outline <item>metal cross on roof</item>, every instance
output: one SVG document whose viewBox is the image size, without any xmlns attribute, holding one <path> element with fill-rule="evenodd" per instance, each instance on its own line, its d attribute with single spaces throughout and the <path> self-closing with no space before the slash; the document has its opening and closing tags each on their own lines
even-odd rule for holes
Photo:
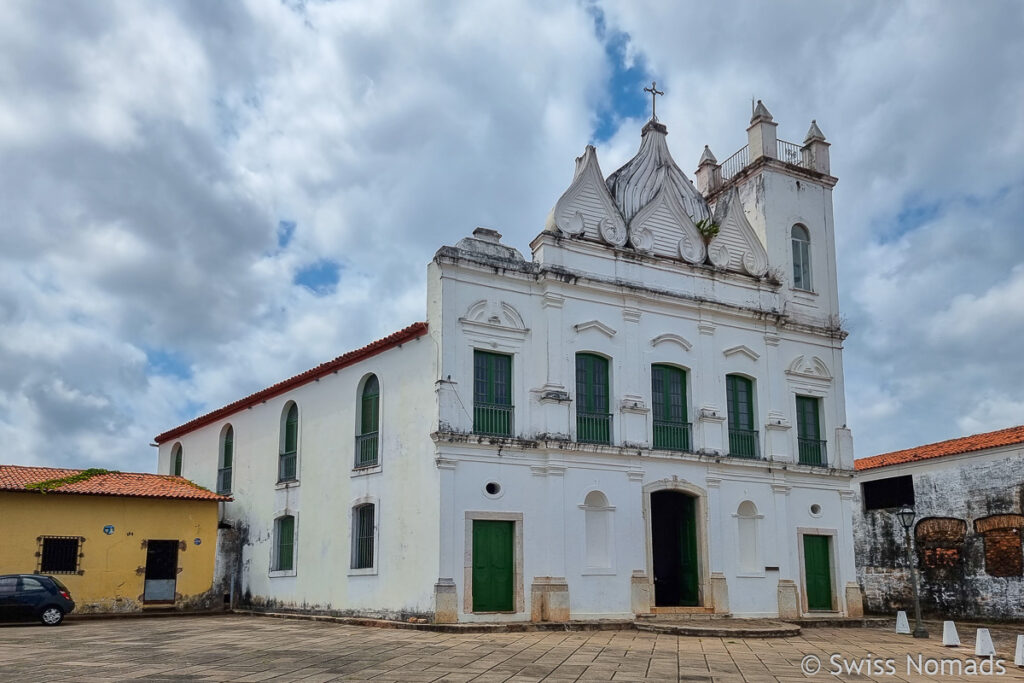
<svg viewBox="0 0 1024 683">
<path fill-rule="evenodd" d="M 649 88 L 645 87 L 643 92 L 650 92 L 652 97 L 652 120 L 657 122 L 656 111 L 656 96 L 666 94 L 662 91 L 657 90 L 655 81 L 652 81 L 652 86 Z"/>
</svg>

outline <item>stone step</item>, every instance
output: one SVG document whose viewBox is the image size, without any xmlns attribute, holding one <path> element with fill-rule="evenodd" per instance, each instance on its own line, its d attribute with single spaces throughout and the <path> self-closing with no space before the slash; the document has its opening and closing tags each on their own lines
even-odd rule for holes
<svg viewBox="0 0 1024 683">
<path fill-rule="evenodd" d="M 684 619 L 672 621 L 658 619 L 654 620 L 638 618 L 635 623 L 638 630 L 651 632 L 694 637 L 776 638 L 796 637 L 801 634 L 800 626 L 779 621 L 760 619 L 744 619 L 726 618 L 702 620 L 696 619 Z"/>
</svg>

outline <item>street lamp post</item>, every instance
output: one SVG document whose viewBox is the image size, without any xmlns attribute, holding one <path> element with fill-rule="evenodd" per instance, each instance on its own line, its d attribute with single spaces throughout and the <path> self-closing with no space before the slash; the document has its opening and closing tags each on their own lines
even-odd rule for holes
<svg viewBox="0 0 1024 683">
<path fill-rule="evenodd" d="M 928 633 L 922 622 L 921 615 L 917 571 L 913 557 L 911 531 L 916 513 L 911 506 L 902 506 L 896 514 L 905 531 L 907 556 L 908 565 L 911 573 L 915 619 L 915 626 L 912 637 L 919 638 L 928 638 Z"/>
</svg>

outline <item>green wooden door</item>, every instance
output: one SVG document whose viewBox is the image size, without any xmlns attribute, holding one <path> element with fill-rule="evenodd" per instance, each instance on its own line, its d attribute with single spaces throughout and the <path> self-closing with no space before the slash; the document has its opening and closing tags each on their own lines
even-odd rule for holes
<svg viewBox="0 0 1024 683">
<path fill-rule="evenodd" d="M 474 612 L 514 612 L 514 521 L 473 520 L 473 560 L 472 591 Z"/>
<path fill-rule="evenodd" d="M 803 539 L 805 560 L 805 575 L 808 610 L 833 610 L 829 548 L 829 536 L 804 535 Z"/>
<path fill-rule="evenodd" d="M 475 350 L 474 355 L 474 433 L 501 435 L 507 436 L 512 434 L 511 356 Z"/>
<path fill-rule="evenodd" d="M 655 448 L 677 450 L 690 450 L 689 425 L 686 421 L 686 376 L 683 370 L 671 366 L 654 364 L 652 368 L 653 435 Z"/>
<path fill-rule="evenodd" d="M 607 444 L 611 443 L 611 415 L 609 411 L 609 388 L 608 359 L 592 354 L 581 353 L 576 355 L 576 382 L 577 440 L 581 442 L 600 443 Z"/>
</svg>

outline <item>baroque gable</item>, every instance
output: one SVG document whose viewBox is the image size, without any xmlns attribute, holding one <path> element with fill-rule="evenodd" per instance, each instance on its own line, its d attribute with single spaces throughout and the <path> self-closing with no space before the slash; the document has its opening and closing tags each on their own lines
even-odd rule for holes
<svg viewBox="0 0 1024 683">
<path fill-rule="evenodd" d="M 708 256 L 714 266 L 726 269 L 746 273 L 755 277 L 762 277 L 768 272 L 768 259 L 766 250 L 760 239 L 747 219 L 740 202 L 738 193 L 734 187 L 716 206 L 716 221 L 719 226 L 719 231 L 708 247 Z"/>
<path fill-rule="evenodd" d="M 576 160 L 576 169 L 572 183 L 556 203 L 548 219 L 548 230 L 556 229 L 569 236 L 585 236 L 592 239 L 598 239 L 614 246 L 622 247 L 627 241 L 626 226 L 607 189 L 597 158 L 595 148 L 588 144 L 583 155 Z"/>
<path fill-rule="evenodd" d="M 703 240 L 692 219 L 686 211 L 677 195 L 666 185 L 661 188 L 649 203 L 638 212 L 630 222 L 630 235 L 635 247 L 641 249 L 637 242 L 647 247 L 645 250 L 658 255 L 683 258 L 690 263 L 700 263 L 704 261 L 705 251 Z"/>
</svg>

